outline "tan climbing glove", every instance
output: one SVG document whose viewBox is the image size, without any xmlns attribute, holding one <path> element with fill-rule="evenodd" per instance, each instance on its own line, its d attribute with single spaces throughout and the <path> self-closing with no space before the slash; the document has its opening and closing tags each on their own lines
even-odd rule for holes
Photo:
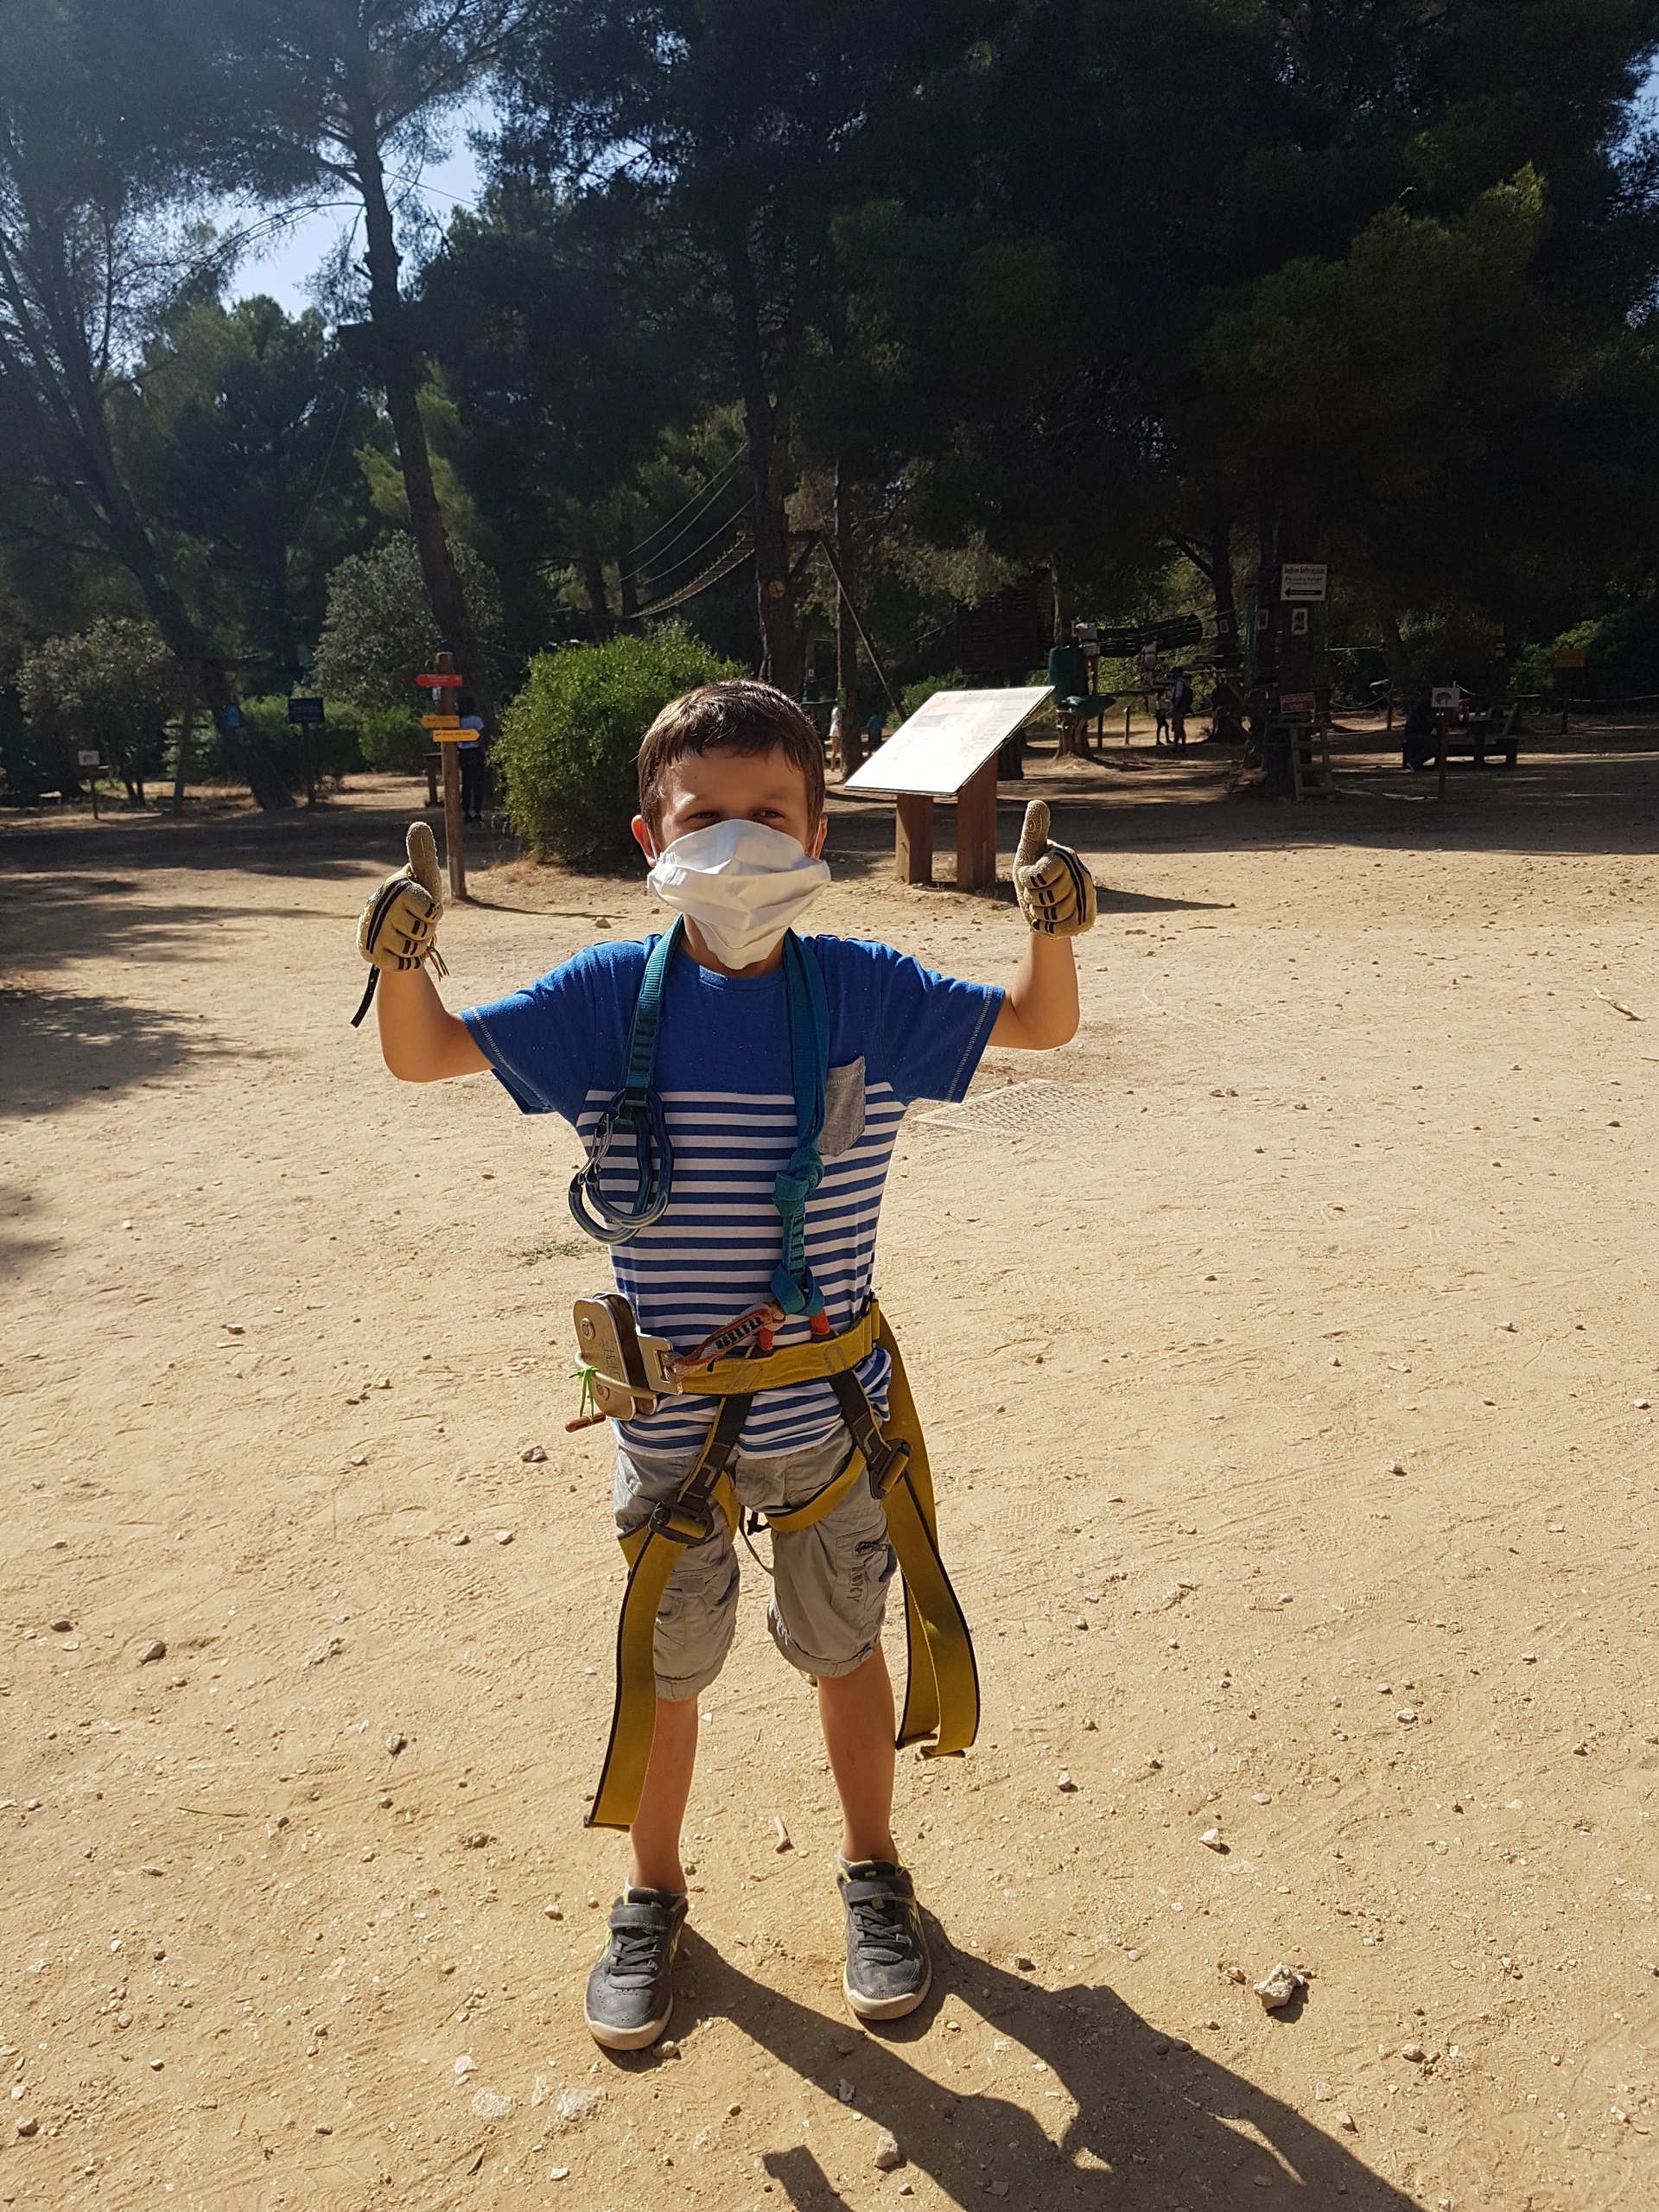
<svg viewBox="0 0 1659 2212">
<path fill-rule="evenodd" d="M 1084 933 L 1093 926 L 1097 911 L 1095 880 L 1075 851 L 1049 840 L 1049 809 L 1043 801 L 1032 801 L 1028 805 L 1013 870 L 1013 883 L 1020 909 L 1031 929 L 1037 933 L 1070 937 Z"/>
<path fill-rule="evenodd" d="M 435 931 L 443 912 L 441 880 L 433 832 L 423 820 L 410 823 L 407 834 L 408 864 L 386 878 L 360 915 L 357 938 L 359 952 L 373 969 L 352 1026 L 359 1026 L 367 1013 L 380 969 L 404 970 L 421 966 L 430 957 L 441 976 L 448 972 L 435 944 Z"/>
</svg>

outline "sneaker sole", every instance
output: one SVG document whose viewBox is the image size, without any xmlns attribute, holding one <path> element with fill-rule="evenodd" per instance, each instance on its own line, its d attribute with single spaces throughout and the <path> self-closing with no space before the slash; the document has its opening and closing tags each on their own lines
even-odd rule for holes
<svg viewBox="0 0 1659 2212">
<path fill-rule="evenodd" d="M 843 1994 L 850 2010 L 859 2018 L 864 2019 L 889 2019 L 905 2017 L 919 2007 L 930 1992 L 931 1980 L 931 1957 L 927 1962 L 926 1978 L 918 1991 L 885 1999 L 870 1999 L 857 1994 L 843 1973 Z"/>
<path fill-rule="evenodd" d="M 597 2022 L 584 2010 L 584 2020 L 591 2036 L 601 2048 L 616 2050 L 632 2050 L 645 2048 L 659 2037 L 666 2029 L 672 2014 L 673 2002 L 672 1998 L 658 2019 L 633 2029 L 620 2028 Z"/>
</svg>

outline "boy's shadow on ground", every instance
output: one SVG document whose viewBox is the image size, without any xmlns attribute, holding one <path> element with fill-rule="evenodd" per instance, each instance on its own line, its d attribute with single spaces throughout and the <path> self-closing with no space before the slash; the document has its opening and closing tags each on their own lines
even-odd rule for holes
<svg viewBox="0 0 1659 2212">
<path fill-rule="evenodd" d="M 936 1977 L 926 2005 L 912 2018 L 854 2037 L 849 2018 L 817 2012 L 756 1982 L 690 1933 L 682 1954 L 700 2013 L 727 2016 L 782 2064 L 833 2099 L 842 2076 L 854 2086 L 853 2107 L 872 2124 L 846 2181 L 861 2202 L 874 2182 L 875 2129 L 893 2133 L 906 2164 L 886 2185 L 927 2175 L 950 2203 L 1073 2206 L 1084 2212 L 1122 2212 L 1137 2206 L 1198 2212 L 1211 2205 L 1353 2206 L 1357 2212 L 1412 2212 L 1414 2200 L 1379 2178 L 1334 2137 L 1199 2050 L 1179 2051 L 1108 1986 L 1077 1984 L 1053 1992 L 955 1949 L 931 1924 Z M 801 2144 L 766 2152 L 764 2166 L 794 2206 L 833 2209 L 846 2202 L 813 2151 Z M 905 2048 L 932 2032 L 933 2080 L 908 2063 Z M 954 2017 L 963 2024 L 942 2050 L 937 2030 Z M 988 2054 L 982 2021 L 1008 2048 Z M 1052 2135 L 1038 2122 L 1053 2090 Z"/>
</svg>

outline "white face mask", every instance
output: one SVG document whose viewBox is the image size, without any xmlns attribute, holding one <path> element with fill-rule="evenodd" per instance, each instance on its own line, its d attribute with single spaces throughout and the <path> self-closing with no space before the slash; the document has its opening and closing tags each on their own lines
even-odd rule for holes
<svg viewBox="0 0 1659 2212">
<path fill-rule="evenodd" d="M 664 849 L 651 870 L 647 885 L 663 902 L 696 921 L 715 958 L 732 969 L 745 968 L 767 957 L 830 879 L 827 863 L 808 856 L 795 838 L 751 820 L 730 819 L 677 839 Z"/>
</svg>

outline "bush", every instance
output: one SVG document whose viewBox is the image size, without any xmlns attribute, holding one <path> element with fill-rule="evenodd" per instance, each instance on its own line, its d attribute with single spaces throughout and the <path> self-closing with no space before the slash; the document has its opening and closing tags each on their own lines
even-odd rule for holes
<svg viewBox="0 0 1659 2212">
<path fill-rule="evenodd" d="M 927 700 L 941 690 L 958 690 L 969 688 L 964 671 L 958 668 L 940 676 L 924 678 L 906 687 L 901 695 L 902 715 L 906 721 L 916 713 Z"/>
<path fill-rule="evenodd" d="M 429 737 L 415 714 L 395 708 L 364 708 L 356 715 L 358 743 L 365 762 L 372 769 L 395 772 L 422 773 L 433 747 Z"/>
<path fill-rule="evenodd" d="M 314 784 L 335 783 L 365 766 L 358 733 L 358 716 L 349 708 L 331 712 L 324 723 L 302 727 L 287 721 L 287 695 L 270 694 L 246 697 L 237 702 L 244 727 L 262 747 L 284 785 L 290 791 L 302 791 L 306 782 L 306 742 L 308 737 L 310 766 Z M 214 724 L 199 705 L 193 731 L 191 776 L 234 783 L 241 780 L 239 766 L 224 760 Z M 176 760 L 176 727 L 169 759 Z"/>
<path fill-rule="evenodd" d="M 620 636 L 600 645 L 576 645 L 535 657 L 524 687 L 506 710 L 493 755 L 504 781 L 505 810 L 515 831 L 540 858 L 550 853 L 566 860 L 622 859 L 631 849 L 629 825 L 637 809 L 636 758 L 645 731 L 665 703 L 696 686 L 743 673 L 735 664 L 721 660 L 678 626 L 668 626 L 647 637 Z"/>
<path fill-rule="evenodd" d="M 312 673 L 319 693 L 359 708 L 416 712 L 415 678 L 429 669 L 443 645 L 429 607 L 413 537 L 400 533 L 371 553 L 347 557 L 333 570 L 328 579 L 327 612 Z M 493 677 L 499 674 L 502 632 L 501 597 L 495 576 L 467 544 L 455 540 L 451 548 L 469 613 Z"/>
<path fill-rule="evenodd" d="M 177 666 L 151 626 L 135 620 L 104 620 L 79 633 L 48 639 L 25 658 L 18 672 L 17 690 L 35 747 L 37 783 L 55 784 L 67 792 L 79 791 L 84 777 L 74 756 L 79 747 L 96 748 L 124 782 L 130 797 L 142 803 L 144 783 L 161 771 L 163 737 L 179 690 Z"/>
</svg>

